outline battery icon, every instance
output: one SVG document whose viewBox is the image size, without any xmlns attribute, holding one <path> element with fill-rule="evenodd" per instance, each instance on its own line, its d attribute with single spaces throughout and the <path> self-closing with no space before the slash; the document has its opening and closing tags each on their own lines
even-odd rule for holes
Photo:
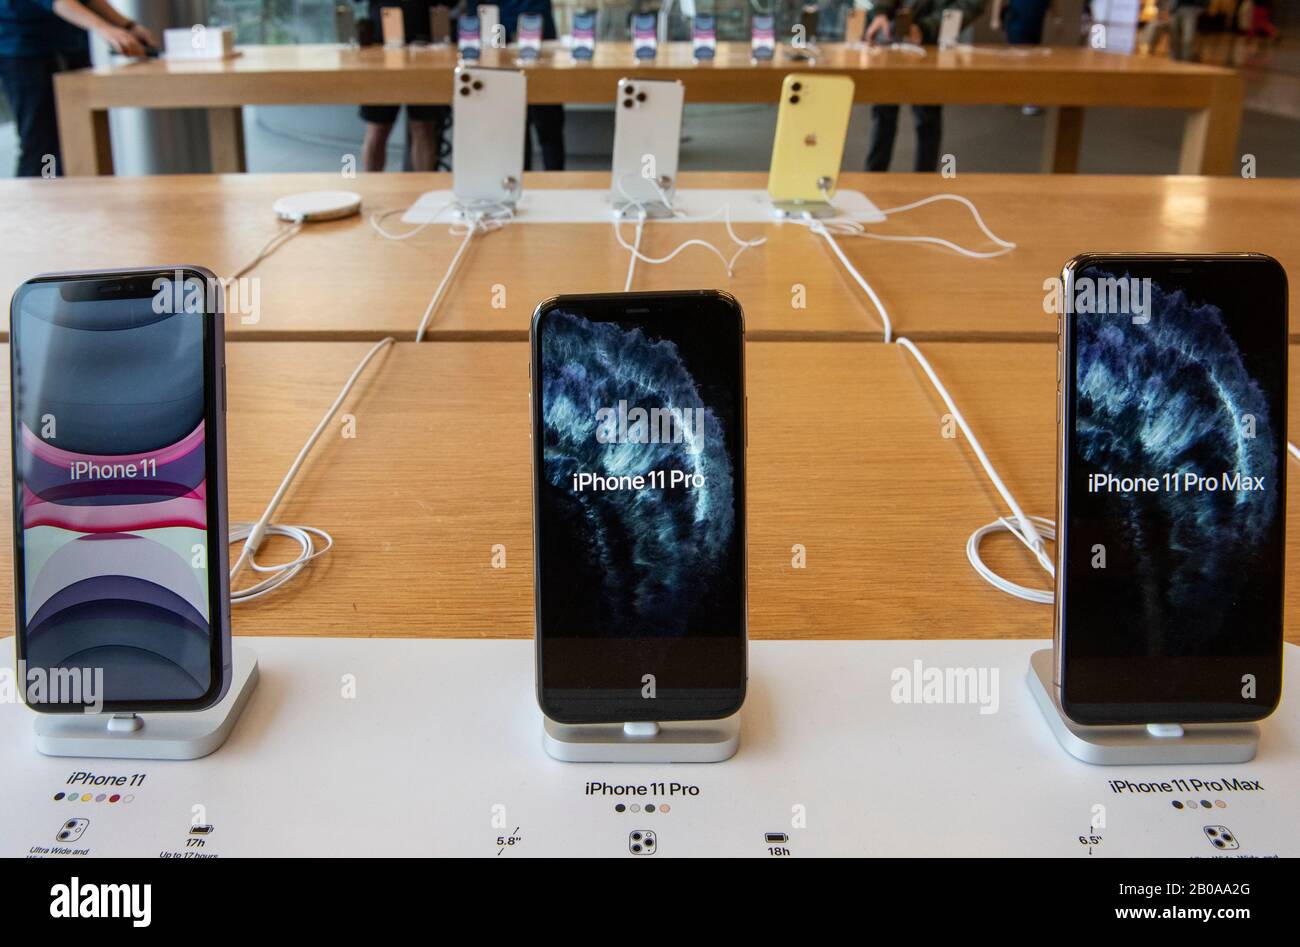
<svg viewBox="0 0 1300 947">
<path fill-rule="evenodd" d="M 214 826 L 210 824 L 197 824 L 190 827 L 189 835 L 200 836 L 210 835 L 214 830 Z"/>
<path fill-rule="evenodd" d="M 765 842 L 769 844 L 777 844 L 789 842 L 789 837 L 787 833 L 779 832 L 769 832 L 764 835 Z"/>
</svg>

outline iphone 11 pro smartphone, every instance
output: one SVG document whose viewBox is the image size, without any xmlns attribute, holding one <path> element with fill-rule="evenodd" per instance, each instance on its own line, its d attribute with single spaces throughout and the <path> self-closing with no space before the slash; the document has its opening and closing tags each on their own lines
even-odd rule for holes
<svg viewBox="0 0 1300 947">
<path fill-rule="evenodd" d="M 619 81 L 616 94 L 615 127 L 611 193 L 616 206 L 631 204 L 665 204 L 674 192 L 676 183 L 685 87 L 678 80 L 651 80 L 626 78 Z"/>
<path fill-rule="evenodd" d="M 514 204 L 521 192 L 526 123 L 526 76 L 518 70 L 462 65 L 455 69 L 453 99 L 453 194 L 463 206 Z"/>
<path fill-rule="evenodd" d="M 230 651 L 222 304 L 220 284 L 209 271 L 193 267 L 40 276 L 20 286 L 11 303 L 12 453 L 17 654 L 29 674 L 81 685 L 81 696 L 27 687 L 26 699 L 37 711 L 81 712 L 98 697 L 105 712 L 200 710 L 219 702 L 230 683 Z"/>
<path fill-rule="evenodd" d="M 783 83 L 768 183 L 769 196 L 776 202 L 819 202 L 828 200 L 835 190 L 841 166 L 854 95 L 854 81 L 848 76 L 803 74 L 786 75 Z"/>
<path fill-rule="evenodd" d="M 1270 715 L 1281 697 L 1287 441 L 1287 279 L 1276 260 L 1257 254 L 1204 255 L 1087 254 L 1068 262 L 1062 275 L 1058 405 L 1059 429 L 1055 619 L 1056 681 L 1063 712 L 1080 724 L 1248 722 Z"/>
<path fill-rule="evenodd" d="M 560 723 L 577 723 L 718 719 L 736 713 L 744 699 L 746 680 L 745 408 L 743 315 L 734 297 L 714 291 L 556 297 L 540 305 L 531 326 L 532 433 L 534 486 L 537 695 L 544 714 Z"/>
</svg>

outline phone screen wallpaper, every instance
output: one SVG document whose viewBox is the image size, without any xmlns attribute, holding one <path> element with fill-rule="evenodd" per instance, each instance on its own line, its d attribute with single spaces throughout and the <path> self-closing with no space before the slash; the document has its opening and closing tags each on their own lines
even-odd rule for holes
<svg viewBox="0 0 1300 947">
<path fill-rule="evenodd" d="M 1088 654 L 1180 657 L 1268 654 L 1278 639 L 1284 506 L 1279 467 L 1285 462 L 1283 334 L 1275 317 L 1280 302 L 1240 292 L 1241 280 L 1203 280 L 1183 286 L 1149 279 L 1145 312 L 1137 316 L 1096 312 L 1074 316 L 1074 418 L 1070 471 L 1069 622 L 1087 633 L 1066 639 Z M 1119 279 L 1141 295 L 1141 283 L 1127 273 L 1107 273 L 1095 268 L 1080 273 L 1087 280 Z"/>
<path fill-rule="evenodd" d="M 539 550 L 544 562 L 540 618 L 548 636 L 603 637 L 735 636 L 743 630 L 743 486 L 737 473 L 737 451 L 741 450 L 741 366 L 735 330 L 710 319 L 598 321 L 557 309 L 546 314 L 540 340 L 542 473 L 539 483 Z"/>
<path fill-rule="evenodd" d="M 207 530 L 203 316 L 154 314 L 148 299 L 66 303 L 53 285 L 28 292 L 15 323 L 14 369 L 16 408 L 16 507 L 21 530 L 26 660 L 29 668 L 102 668 L 106 700 L 193 700 L 207 693 L 212 675 Z"/>
</svg>

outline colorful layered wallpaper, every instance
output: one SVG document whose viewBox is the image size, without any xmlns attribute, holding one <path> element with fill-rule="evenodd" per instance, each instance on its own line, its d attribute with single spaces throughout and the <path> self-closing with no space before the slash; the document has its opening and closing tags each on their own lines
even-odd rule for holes
<svg viewBox="0 0 1300 947">
<path fill-rule="evenodd" d="M 103 668 L 106 700 L 189 700 L 204 696 L 211 679 L 202 316 L 153 314 L 147 299 L 68 304 L 54 290 L 26 297 L 15 332 L 17 497 L 24 554 L 25 655 L 30 668 Z"/>
</svg>

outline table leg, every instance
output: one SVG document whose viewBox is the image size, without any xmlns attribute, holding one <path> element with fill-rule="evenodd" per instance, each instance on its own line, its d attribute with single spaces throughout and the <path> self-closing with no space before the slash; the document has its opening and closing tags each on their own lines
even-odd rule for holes
<svg viewBox="0 0 1300 947">
<path fill-rule="evenodd" d="M 1191 112 L 1185 120 L 1178 173 L 1187 174 L 1224 175 L 1236 173 L 1239 169 L 1238 141 L 1244 93 L 1243 84 L 1240 76 L 1233 74 L 1217 82 L 1207 108 Z"/>
<path fill-rule="evenodd" d="M 1083 120 L 1083 108 L 1078 106 L 1060 106 L 1049 108 L 1046 115 L 1041 166 L 1041 170 L 1048 173 L 1077 173 L 1082 136 Z"/>
<path fill-rule="evenodd" d="M 86 102 L 80 75 L 76 72 L 55 75 L 57 117 L 63 166 L 62 173 L 66 175 L 112 175 L 113 169 L 112 147 L 107 110 L 91 108 Z"/>
<path fill-rule="evenodd" d="M 215 173 L 241 173 L 247 171 L 242 110 L 237 106 L 225 108 L 208 108 L 207 115 L 211 171 Z"/>
</svg>

